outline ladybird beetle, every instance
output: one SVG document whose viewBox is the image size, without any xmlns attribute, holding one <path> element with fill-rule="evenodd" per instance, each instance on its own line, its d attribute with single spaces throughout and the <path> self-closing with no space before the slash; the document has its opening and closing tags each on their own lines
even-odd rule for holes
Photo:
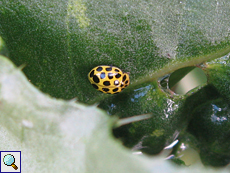
<svg viewBox="0 0 230 173">
<path fill-rule="evenodd" d="M 129 75 L 130 74 L 122 72 L 122 70 L 114 66 L 102 65 L 101 65 L 94 68 L 89 72 L 88 77 L 89 80 L 93 87 L 98 90 L 104 93 L 114 94 L 120 92 L 129 85 L 130 82 Z"/>
</svg>

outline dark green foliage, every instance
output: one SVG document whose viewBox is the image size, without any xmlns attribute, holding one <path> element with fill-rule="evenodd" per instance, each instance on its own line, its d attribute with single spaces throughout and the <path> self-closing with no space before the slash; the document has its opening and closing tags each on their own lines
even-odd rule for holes
<svg viewBox="0 0 230 173">
<path fill-rule="evenodd" d="M 4 49 L 1 49 L 0 53 L 8 56 L 17 66 L 26 65 L 23 70 L 30 81 L 41 90 L 56 98 L 71 99 L 77 97 L 79 101 L 88 104 L 97 104 L 109 114 L 121 118 L 150 113 L 154 116 L 149 119 L 129 124 L 113 130 L 115 136 L 121 140 L 127 147 L 139 149 L 145 153 L 153 155 L 161 152 L 164 147 L 174 141 L 179 134 L 178 140 L 185 139 L 189 131 L 194 137 L 195 148 L 200 154 L 204 165 L 223 166 L 229 163 L 230 150 L 229 145 L 229 115 L 230 83 L 229 56 L 222 60 L 210 62 L 203 68 L 208 78 L 208 85 L 200 89 L 196 89 L 184 96 L 171 95 L 167 89 L 159 87 L 158 79 L 179 69 L 183 71 L 185 67 L 194 67 L 210 60 L 222 57 L 230 52 L 229 30 L 230 26 L 229 20 L 230 16 L 229 10 L 230 6 L 229 0 L 225 0 L 221 3 L 214 1 L 175 1 L 167 0 L 163 2 L 159 1 L 145 1 L 141 0 L 131 1 L 98 0 L 70 1 L 63 0 L 51 1 L 42 0 L 30 1 L 20 0 L 16 1 L 4 0 L 0 4 L 0 33 L 5 43 Z M 131 85 L 117 95 L 108 95 L 100 93 L 91 86 L 87 78 L 88 72 L 94 67 L 100 65 L 114 65 L 130 73 Z M 212 122 L 213 104 L 224 110 L 217 117 L 227 119 L 219 124 Z M 172 78 L 176 81 L 182 78 L 180 72 Z"/>
</svg>

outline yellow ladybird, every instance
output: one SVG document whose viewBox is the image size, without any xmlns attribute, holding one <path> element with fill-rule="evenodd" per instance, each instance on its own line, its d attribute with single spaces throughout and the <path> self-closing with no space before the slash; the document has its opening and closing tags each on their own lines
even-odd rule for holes
<svg viewBox="0 0 230 173">
<path fill-rule="evenodd" d="M 118 68 L 114 66 L 102 65 L 101 65 L 94 68 L 89 72 L 88 77 L 89 80 L 93 87 L 98 90 L 104 93 L 114 94 L 117 93 L 121 92 L 123 89 L 129 85 L 130 81 L 128 73 L 124 73 L 123 71 Z"/>
</svg>

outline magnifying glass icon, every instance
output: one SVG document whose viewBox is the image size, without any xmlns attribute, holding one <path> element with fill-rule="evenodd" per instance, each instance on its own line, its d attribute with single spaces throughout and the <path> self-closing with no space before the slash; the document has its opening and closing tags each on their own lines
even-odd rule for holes
<svg viewBox="0 0 230 173">
<path fill-rule="evenodd" d="M 15 159 L 13 155 L 9 154 L 8 154 L 4 156 L 3 160 L 4 164 L 8 166 L 12 166 L 16 171 L 18 168 L 15 164 Z"/>
</svg>

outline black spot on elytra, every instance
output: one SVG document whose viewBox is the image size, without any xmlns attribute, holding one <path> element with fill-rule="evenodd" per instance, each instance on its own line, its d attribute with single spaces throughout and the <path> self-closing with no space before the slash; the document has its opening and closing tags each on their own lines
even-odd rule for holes
<svg viewBox="0 0 230 173">
<path fill-rule="evenodd" d="M 119 81 L 117 80 L 115 80 L 114 83 L 114 85 L 119 85 Z"/>
<path fill-rule="evenodd" d="M 111 71 L 112 69 L 112 67 L 108 67 L 107 69 L 106 67 L 106 71 Z"/>
<path fill-rule="evenodd" d="M 113 79 L 113 73 L 108 73 L 108 77 L 109 79 Z"/>
<path fill-rule="evenodd" d="M 125 85 L 126 88 L 128 85 Z"/>
<path fill-rule="evenodd" d="M 96 83 L 99 83 L 99 79 L 95 74 L 93 77 L 93 81 Z"/>
<path fill-rule="evenodd" d="M 120 70 L 116 69 L 115 70 L 116 72 L 120 72 Z"/>
<path fill-rule="evenodd" d="M 108 92 L 110 90 L 107 88 L 102 88 L 103 91 Z"/>
<path fill-rule="evenodd" d="M 120 78 L 121 77 L 121 73 L 120 75 L 119 73 L 115 75 L 116 78 Z"/>
<path fill-rule="evenodd" d="M 104 80 L 103 85 L 108 86 L 110 86 L 110 81 L 105 81 Z"/>
<path fill-rule="evenodd" d="M 90 77 L 93 77 L 94 73 L 94 71 L 93 69 L 90 73 Z"/>
<path fill-rule="evenodd" d="M 114 91 L 112 92 L 117 92 L 118 90 L 118 88 L 116 88 L 112 90 Z"/>
<path fill-rule="evenodd" d="M 124 85 L 122 83 L 120 87 L 123 87 Z"/>
<path fill-rule="evenodd" d="M 99 67 L 95 70 L 99 72 L 102 71 L 103 68 L 101 67 Z"/>
<path fill-rule="evenodd" d="M 103 79 L 106 77 L 105 73 L 103 71 L 100 75 L 100 78 Z"/>
<path fill-rule="evenodd" d="M 98 89 L 98 86 L 94 84 L 91 85 L 96 89 Z"/>
<path fill-rule="evenodd" d="M 124 75 L 122 81 L 124 82 L 126 79 L 126 75 Z"/>
<path fill-rule="evenodd" d="M 128 80 L 124 83 L 127 84 L 128 84 Z"/>
</svg>

